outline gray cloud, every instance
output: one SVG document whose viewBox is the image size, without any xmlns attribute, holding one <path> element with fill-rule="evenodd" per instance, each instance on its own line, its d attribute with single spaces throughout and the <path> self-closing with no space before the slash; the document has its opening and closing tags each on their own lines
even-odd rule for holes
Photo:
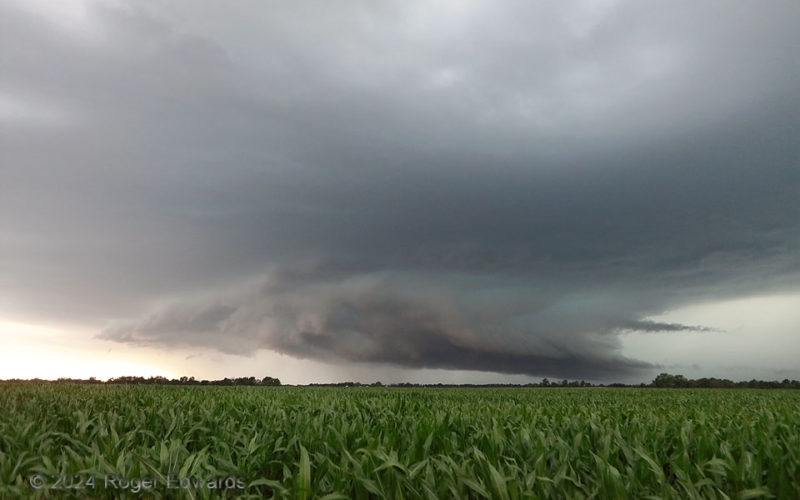
<svg viewBox="0 0 800 500">
<path fill-rule="evenodd" d="M 243 3 L 233 10 L 208 3 L 87 4 L 86 26 L 70 31 L 15 5 L 0 6 L 0 118 L 3 129 L 0 181 L 0 305 L 9 317 L 71 321 L 105 328 L 103 337 L 129 342 L 206 345 L 243 354 L 262 347 L 302 357 L 562 376 L 608 377 L 648 371 L 654 367 L 619 355 L 619 331 L 674 331 L 697 328 L 651 322 L 646 318 L 694 302 L 800 289 L 800 67 L 797 63 L 799 8 L 796 2 L 668 2 L 611 2 L 607 10 L 585 3 L 474 5 L 349 3 L 345 6 Z"/>
<path fill-rule="evenodd" d="M 668 323 L 648 321 L 634 321 L 624 326 L 624 329 L 633 331 L 644 332 L 683 332 L 687 331 L 702 332 L 718 332 L 719 330 L 713 328 L 694 325 L 686 325 L 675 323 Z"/>
<path fill-rule="evenodd" d="M 531 290 L 497 290 L 498 283 L 481 283 L 484 279 L 460 276 L 418 276 L 374 274 L 310 282 L 281 280 L 274 276 L 256 290 L 172 304 L 138 321 L 118 323 L 106 329 L 102 338 L 143 343 L 166 342 L 175 345 L 210 345 L 231 353 L 247 354 L 258 348 L 267 348 L 299 357 L 334 361 L 385 363 L 411 367 L 437 367 L 535 375 L 540 374 L 594 378 L 610 374 L 629 375 L 654 366 L 615 354 L 616 342 L 609 332 L 622 325 L 609 316 L 608 305 L 600 298 L 573 298 L 573 304 L 554 303 L 543 295 L 536 297 Z M 637 328 L 656 327 L 673 328 L 677 326 L 641 323 Z"/>
</svg>

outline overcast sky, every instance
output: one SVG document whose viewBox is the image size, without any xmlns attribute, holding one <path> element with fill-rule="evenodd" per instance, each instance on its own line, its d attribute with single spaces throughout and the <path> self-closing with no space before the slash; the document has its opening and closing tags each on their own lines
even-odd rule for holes
<svg viewBox="0 0 800 500">
<path fill-rule="evenodd" d="M 15 359 L 62 359 L 64 368 L 115 357 L 115 363 L 141 363 L 166 373 L 225 377 L 240 372 L 304 382 L 341 377 L 427 381 L 522 381 L 544 377 L 612 381 L 645 381 L 662 371 L 735 378 L 800 378 L 800 60 L 800 2 L 786 1 L 309 2 L 71 1 L 0 2 L 0 336 Z"/>
</svg>

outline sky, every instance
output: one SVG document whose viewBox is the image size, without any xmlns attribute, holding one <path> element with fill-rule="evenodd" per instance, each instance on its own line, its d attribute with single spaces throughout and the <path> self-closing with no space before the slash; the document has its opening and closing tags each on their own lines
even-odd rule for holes
<svg viewBox="0 0 800 500">
<path fill-rule="evenodd" d="M 638 383 L 664 372 L 737 379 L 800 379 L 800 30 L 800 4 L 795 0 L 601 1 L 242 2 L 33 0 L 0 2 L 0 378 L 154 375 L 195 377 L 276 376 L 287 383 L 354 381 L 479 383 L 537 381 L 541 378 Z"/>
</svg>

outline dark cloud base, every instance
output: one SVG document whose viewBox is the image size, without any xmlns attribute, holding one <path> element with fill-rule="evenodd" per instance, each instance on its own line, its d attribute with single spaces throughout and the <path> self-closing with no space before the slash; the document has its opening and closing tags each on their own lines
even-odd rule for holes
<svg viewBox="0 0 800 500">
<path fill-rule="evenodd" d="M 648 319 L 689 304 L 800 289 L 800 67 L 797 63 L 800 5 L 795 1 L 692 2 L 620 2 L 605 12 L 572 2 L 475 4 L 456 12 L 421 9 L 413 3 L 316 5 L 313 17 L 298 4 L 242 4 L 241 9 L 220 9 L 212 3 L 192 2 L 181 12 L 152 1 L 126 6 L 87 2 L 86 26 L 65 28 L 28 9 L 9 4 L 0 5 L 0 155 L 0 294 L 4 314 L 29 321 L 72 321 L 103 330 L 102 338 L 162 345 L 202 345 L 245 355 L 261 348 L 332 362 L 364 362 L 599 379 L 643 373 L 657 368 L 621 355 L 620 336 L 626 332 L 706 334 L 715 327 L 652 322 Z"/>
</svg>

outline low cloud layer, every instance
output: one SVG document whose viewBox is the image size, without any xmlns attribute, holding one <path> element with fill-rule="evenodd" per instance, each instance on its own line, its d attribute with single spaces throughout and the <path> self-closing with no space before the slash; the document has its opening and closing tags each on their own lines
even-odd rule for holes
<svg viewBox="0 0 800 500">
<path fill-rule="evenodd" d="M 262 348 L 319 360 L 601 379 L 650 373 L 659 366 L 622 356 L 619 339 L 624 332 L 706 334 L 716 326 L 660 323 L 647 319 L 673 309 L 712 300 L 800 290 L 800 65 L 797 60 L 800 7 L 796 2 L 654 2 L 468 3 L 300 5 L 241 2 L 235 9 L 202 2 L 144 2 L 131 6 L 75 1 L 68 24 L 30 6 L 0 5 L 0 123 L 3 131 L 0 203 L 0 306 L 6 316 L 27 321 L 61 321 L 92 326 L 106 339 L 155 345 L 200 345 L 244 355 Z"/>
<path fill-rule="evenodd" d="M 533 291 L 497 289 L 498 284 L 474 283 L 475 279 L 424 276 L 412 278 L 401 276 L 367 275 L 314 283 L 274 283 L 274 277 L 258 290 L 173 304 L 135 322 L 123 322 L 106 329 L 103 338 L 143 343 L 164 342 L 176 345 L 209 345 L 231 353 L 248 354 L 259 348 L 265 348 L 303 358 L 312 358 L 335 362 L 371 362 L 423 368 L 434 367 L 535 375 L 545 373 L 556 376 L 594 378 L 611 373 L 629 375 L 654 366 L 618 355 L 612 331 L 619 327 L 673 329 L 679 326 L 650 323 L 633 325 L 611 315 L 610 311 L 601 305 L 571 311 L 569 306 L 554 300 L 527 296 Z"/>
<path fill-rule="evenodd" d="M 700 326 L 685 325 L 676 323 L 668 323 L 649 321 L 635 321 L 628 324 L 623 328 L 626 330 L 641 332 L 719 332 L 718 329 Z"/>
<path fill-rule="evenodd" d="M 415 275 L 409 272 L 360 274 L 328 273 L 309 265 L 304 273 L 271 273 L 260 285 L 169 304 L 139 320 L 118 322 L 104 330 L 102 338 L 144 344 L 165 343 L 177 346 L 211 346 L 229 353 L 247 355 L 262 347 L 301 358 L 313 358 L 337 363 L 346 362 L 388 363 L 404 367 L 466 369 L 501 373 L 590 378 L 634 375 L 649 372 L 659 366 L 620 356 L 616 334 L 623 331 L 658 332 L 709 332 L 713 328 L 630 319 L 655 307 L 660 302 L 619 292 L 615 297 L 605 288 L 578 290 L 568 286 L 559 291 L 491 275 Z"/>
</svg>

